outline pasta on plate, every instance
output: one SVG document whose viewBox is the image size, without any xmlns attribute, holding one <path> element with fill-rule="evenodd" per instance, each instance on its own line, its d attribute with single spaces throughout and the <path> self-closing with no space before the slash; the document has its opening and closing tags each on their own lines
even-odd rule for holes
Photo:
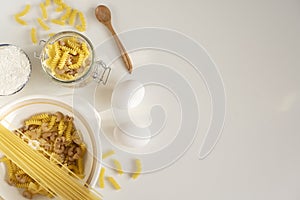
<svg viewBox="0 0 300 200">
<path fill-rule="evenodd" d="M 60 112 L 54 113 L 39 113 L 30 117 L 24 121 L 24 125 L 14 132 L 17 136 L 34 148 L 38 146 L 37 150 L 48 159 L 59 166 L 64 168 L 69 171 L 70 174 L 78 178 L 83 179 L 84 177 L 84 166 L 83 161 L 86 151 L 86 145 L 82 140 L 79 132 L 74 125 L 73 118 Z M 23 189 L 23 197 L 31 198 L 35 195 L 42 195 L 52 197 L 52 194 L 49 192 L 14 163 L 5 156 L 0 159 L 6 166 L 7 170 L 7 182 L 11 185 Z"/>
</svg>

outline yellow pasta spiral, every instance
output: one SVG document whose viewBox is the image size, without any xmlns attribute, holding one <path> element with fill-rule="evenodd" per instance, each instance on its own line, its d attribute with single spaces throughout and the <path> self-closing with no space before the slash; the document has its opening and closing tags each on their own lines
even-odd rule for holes
<svg viewBox="0 0 300 200">
<path fill-rule="evenodd" d="M 61 53 L 60 46 L 58 42 L 55 42 L 53 45 L 54 49 L 56 54 L 60 54 Z"/>
<path fill-rule="evenodd" d="M 56 53 L 55 52 L 54 44 L 48 44 L 46 48 L 46 52 L 48 56 L 48 57 L 53 58 L 54 57 Z"/>
<path fill-rule="evenodd" d="M 40 18 L 37 19 L 37 20 L 40 26 L 45 30 L 49 30 L 50 29 L 48 25 Z"/>
<path fill-rule="evenodd" d="M 58 128 L 58 133 L 61 137 L 62 136 L 65 129 L 65 125 L 63 120 L 62 119 L 59 123 Z"/>
<path fill-rule="evenodd" d="M 21 170 L 16 171 L 15 175 L 18 176 L 24 175 L 26 173 L 24 171 L 20 169 Z"/>
<path fill-rule="evenodd" d="M 0 157 L 0 162 L 5 162 L 10 160 L 5 156 L 1 158 Z"/>
<path fill-rule="evenodd" d="M 82 144 L 81 142 L 80 147 L 83 154 L 86 152 L 86 146 L 83 142 Z"/>
<path fill-rule="evenodd" d="M 107 176 L 107 179 L 111 184 L 114 188 L 114 189 L 119 190 L 122 188 L 120 186 L 114 178 L 109 176 L 108 178 Z"/>
<path fill-rule="evenodd" d="M 79 14 L 79 17 L 81 24 L 76 26 L 77 29 L 82 32 L 86 30 L 86 21 L 83 13 L 81 12 L 77 13 Z"/>
<path fill-rule="evenodd" d="M 67 42 L 68 46 L 77 52 L 80 53 L 81 51 L 79 44 L 76 43 L 70 40 L 67 40 Z"/>
<path fill-rule="evenodd" d="M 27 25 L 27 22 L 21 19 L 17 16 L 15 16 L 15 18 L 16 22 L 17 22 L 22 25 L 24 26 Z"/>
<path fill-rule="evenodd" d="M 138 159 L 136 159 L 135 162 L 136 167 L 136 171 L 132 174 L 132 178 L 135 179 L 137 179 L 140 174 L 142 171 L 142 165 L 140 160 Z"/>
<path fill-rule="evenodd" d="M 61 5 L 57 7 L 56 7 L 55 11 L 58 12 L 62 12 L 64 9 L 65 8 Z"/>
<path fill-rule="evenodd" d="M 49 129 L 52 129 L 55 124 L 57 117 L 54 115 L 52 115 L 49 123 L 48 126 Z"/>
<path fill-rule="evenodd" d="M 49 33 L 48 36 L 51 37 L 55 35 L 55 33 Z"/>
<path fill-rule="evenodd" d="M 51 0 L 45 0 L 45 5 L 46 7 L 50 5 L 51 4 Z"/>
<path fill-rule="evenodd" d="M 79 174 L 83 174 L 84 172 L 83 158 L 82 160 L 81 156 L 77 161 L 78 170 Z"/>
<path fill-rule="evenodd" d="M 113 162 L 116 168 L 116 170 L 118 173 L 118 174 L 122 175 L 123 173 L 122 167 L 120 162 L 118 160 L 114 159 L 113 158 Z"/>
<path fill-rule="evenodd" d="M 44 20 L 47 20 L 48 16 L 48 15 L 45 4 L 44 3 L 40 3 L 40 7 L 42 14 L 42 16 Z"/>
<path fill-rule="evenodd" d="M 63 3 L 63 1 L 61 0 L 54 0 L 54 3 L 58 5 L 62 5 Z"/>
<path fill-rule="evenodd" d="M 82 66 L 80 64 L 76 63 L 71 65 L 68 67 L 71 69 L 78 69 Z"/>
<path fill-rule="evenodd" d="M 37 37 L 36 30 L 37 29 L 33 28 L 31 30 L 31 38 L 33 43 L 36 44 L 38 40 Z"/>
<path fill-rule="evenodd" d="M 74 75 L 66 74 L 55 74 L 56 77 L 63 80 L 72 80 L 76 77 Z"/>
<path fill-rule="evenodd" d="M 100 172 L 99 179 L 99 184 L 100 188 L 104 188 L 105 186 L 104 178 L 105 172 L 106 171 L 105 168 L 102 167 Z"/>
<path fill-rule="evenodd" d="M 65 22 L 61 20 L 56 19 L 52 19 L 51 22 L 58 25 L 64 26 L 65 24 Z"/>
<path fill-rule="evenodd" d="M 73 10 L 69 18 L 69 25 L 73 26 L 75 22 L 77 13 L 78 13 L 78 10 L 77 9 L 73 9 Z"/>
<path fill-rule="evenodd" d="M 70 52 L 70 54 L 75 55 L 79 54 L 78 53 L 76 50 L 66 46 L 61 46 L 60 48 L 61 50 Z"/>
<path fill-rule="evenodd" d="M 114 150 L 110 150 L 102 154 L 102 158 L 103 160 L 115 154 L 115 151 Z"/>
<path fill-rule="evenodd" d="M 89 51 L 86 43 L 82 43 L 81 47 L 86 56 L 90 55 L 89 54 Z"/>
<path fill-rule="evenodd" d="M 71 121 L 69 121 L 67 127 L 65 134 L 66 140 L 67 142 L 71 142 L 72 140 L 71 136 L 71 132 L 73 127 L 73 125 Z"/>
<path fill-rule="evenodd" d="M 28 4 L 27 4 L 24 9 L 24 10 L 19 13 L 18 13 L 14 16 L 18 17 L 22 17 L 26 15 L 30 10 L 31 6 Z"/>
<path fill-rule="evenodd" d="M 49 58 L 45 60 L 45 64 L 48 66 L 51 66 L 52 58 Z"/>
<path fill-rule="evenodd" d="M 14 185 L 18 188 L 28 188 L 30 183 L 28 182 L 26 183 L 17 183 Z"/>
<path fill-rule="evenodd" d="M 14 173 L 15 175 L 13 165 L 11 161 L 9 160 L 4 162 L 6 163 L 7 166 L 8 172 L 9 177 L 15 179 Z"/>
<path fill-rule="evenodd" d="M 32 178 L 25 174 L 23 174 L 24 175 L 21 175 L 20 179 L 23 181 L 19 183 L 27 183 L 32 181 Z"/>
<path fill-rule="evenodd" d="M 36 120 L 49 119 L 49 114 L 47 113 L 40 113 L 42 114 L 38 114 L 31 117 L 30 119 Z"/>
<path fill-rule="evenodd" d="M 64 21 L 70 17 L 72 10 L 72 8 L 68 6 L 67 6 L 65 14 L 61 17 L 61 20 Z"/>
<path fill-rule="evenodd" d="M 59 54 L 56 54 L 52 60 L 50 66 L 50 67 L 52 70 L 52 71 L 56 68 L 58 61 L 59 63 L 60 55 Z"/>
<path fill-rule="evenodd" d="M 59 69 L 63 69 L 67 60 L 69 55 L 69 51 L 65 51 L 62 56 L 59 62 L 58 67 Z"/>
<path fill-rule="evenodd" d="M 42 123 L 43 122 L 39 120 L 29 119 L 30 120 L 26 120 L 25 123 L 26 126 L 33 125 L 41 125 Z"/>
<path fill-rule="evenodd" d="M 77 63 L 73 64 L 68 67 L 71 69 L 77 69 L 81 67 L 83 63 L 84 57 L 85 57 L 84 54 L 80 53 L 78 57 Z"/>
<path fill-rule="evenodd" d="M 78 31 L 83 32 L 85 31 L 85 28 L 81 25 L 76 25 L 75 27 Z"/>
</svg>

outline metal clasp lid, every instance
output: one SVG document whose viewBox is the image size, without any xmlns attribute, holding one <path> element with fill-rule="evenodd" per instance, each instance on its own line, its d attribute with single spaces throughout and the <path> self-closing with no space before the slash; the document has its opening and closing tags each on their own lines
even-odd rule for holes
<svg viewBox="0 0 300 200">
<path fill-rule="evenodd" d="M 95 62 L 95 66 L 94 71 L 92 76 L 95 82 L 96 81 L 98 83 L 102 83 L 104 85 L 107 83 L 109 76 L 111 72 L 111 68 L 106 66 L 106 64 L 101 60 L 99 60 Z"/>
<path fill-rule="evenodd" d="M 39 46 L 44 46 L 46 43 L 46 41 L 44 40 L 40 40 L 39 42 Z M 35 50 L 34 52 L 34 58 L 40 59 L 40 54 L 38 54 Z"/>
</svg>

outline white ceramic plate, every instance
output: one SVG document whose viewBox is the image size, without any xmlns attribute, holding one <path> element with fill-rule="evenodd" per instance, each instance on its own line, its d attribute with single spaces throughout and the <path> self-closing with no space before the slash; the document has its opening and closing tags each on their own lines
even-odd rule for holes
<svg viewBox="0 0 300 200">
<path fill-rule="evenodd" d="M 87 146 L 87 153 L 84 160 L 85 166 L 85 177 L 83 181 L 93 187 L 96 183 L 99 172 L 101 155 L 98 134 L 96 134 L 100 128 L 99 118 L 93 118 L 94 121 L 91 121 L 90 117 L 92 113 L 95 113 L 89 105 L 83 107 L 86 109 L 73 109 L 70 105 L 72 104 L 65 99 L 56 98 L 44 96 L 30 96 L 13 102 L 0 109 L 0 122 L 6 127 L 11 130 L 13 130 L 22 126 L 22 122 L 30 116 L 42 112 L 55 112 L 59 111 L 67 115 L 74 117 L 74 123 L 76 127 L 82 134 L 82 138 Z M 19 189 L 8 185 L 5 180 L 6 174 L 6 169 L 3 163 L 0 163 L 0 186 L 1 184 L 0 196 L 6 199 L 16 199 L 20 200 L 25 199 L 22 195 Z M 48 198 L 40 196 L 36 196 L 35 199 L 48 199 Z"/>
</svg>

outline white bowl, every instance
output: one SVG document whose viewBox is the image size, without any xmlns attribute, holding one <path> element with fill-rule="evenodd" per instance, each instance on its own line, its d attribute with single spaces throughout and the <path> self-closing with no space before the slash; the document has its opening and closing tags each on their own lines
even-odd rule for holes
<svg viewBox="0 0 300 200">
<path fill-rule="evenodd" d="M 84 109 L 80 108 L 72 108 L 70 102 L 57 98 L 45 96 L 30 96 L 13 102 L 0 109 L 0 123 L 10 130 L 16 129 L 22 126 L 23 121 L 32 115 L 43 112 L 53 112 L 59 111 L 70 116 L 74 116 L 74 123 L 76 127 L 82 134 L 82 138 L 87 147 L 87 152 L 84 159 L 85 167 L 85 177 L 83 181 L 93 187 L 95 186 L 99 174 L 101 154 L 100 149 L 100 142 L 98 137 L 100 128 L 100 119 L 97 114 L 87 102 L 84 102 Z M 9 184 L 5 181 L 6 173 L 6 168 L 3 163 L 0 163 L 0 186 L 1 184 L 0 196 L 6 199 L 16 199 L 20 200 L 25 199 L 19 189 L 8 185 Z M 35 199 L 49 199 L 40 195 L 33 198 Z M 91 117 L 94 112 L 96 117 Z"/>
<path fill-rule="evenodd" d="M 0 51 L 12 51 L 17 50 L 18 54 L 18 55 L 13 54 L 14 57 L 17 56 L 22 60 L 14 59 L 15 66 L 13 67 L 18 67 L 18 71 L 20 71 L 23 77 L 19 77 L 21 76 L 15 72 L 16 68 L 10 68 L 13 69 L 10 73 L 5 75 L 10 78 L 4 79 L 0 81 L 2 84 L 9 85 L 13 85 L 9 93 L 6 93 L 0 92 L 0 97 L 3 96 L 8 96 L 13 95 L 17 93 L 23 89 L 29 80 L 31 75 L 32 69 L 32 67 L 31 62 L 27 54 L 20 47 L 10 44 L 0 44 Z M 19 80 L 17 84 L 11 84 L 15 82 L 12 80 Z M 11 59 L 9 58 L 5 57 L 7 58 L 5 59 Z M 26 59 L 24 60 L 21 58 Z M 28 71 L 25 70 L 28 69 Z"/>
</svg>

